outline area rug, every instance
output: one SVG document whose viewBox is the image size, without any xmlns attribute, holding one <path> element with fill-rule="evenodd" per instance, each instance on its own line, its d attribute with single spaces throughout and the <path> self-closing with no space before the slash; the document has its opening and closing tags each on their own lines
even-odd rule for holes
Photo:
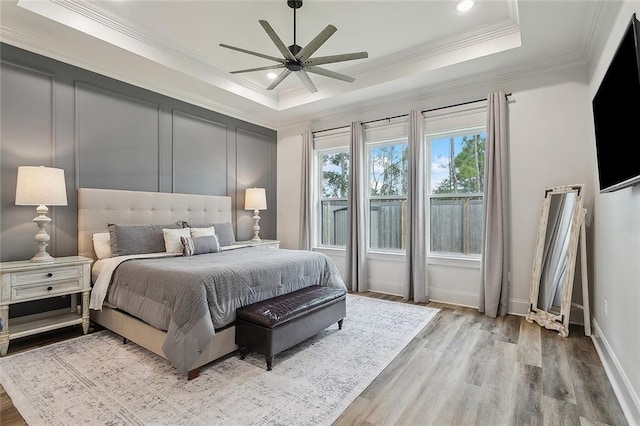
<svg viewBox="0 0 640 426">
<path fill-rule="evenodd" d="M 0 382 L 25 420 L 30 425 L 287 425 L 330 425 L 437 313 L 437 309 L 349 294 L 347 298 L 347 316 L 342 330 L 332 326 L 310 339 L 276 356 L 272 372 L 266 370 L 264 357 L 257 354 L 249 355 L 242 361 L 236 353 L 203 367 L 198 378 L 189 381 L 170 366 L 166 360 L 132 343 L 124 344 L 119 336 L 105 330 L 40 348 L 0 358 Z"/>
</svg>

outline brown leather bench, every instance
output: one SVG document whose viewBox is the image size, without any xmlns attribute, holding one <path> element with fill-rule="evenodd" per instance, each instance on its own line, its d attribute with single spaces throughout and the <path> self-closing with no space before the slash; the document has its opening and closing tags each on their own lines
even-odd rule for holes
<svg viewBox="0 0 640 426">
<path fill-rule="evenodd" d="M 236 329 L 235 342 L 239 347 L 242 360 L 248 352 L 257 352 L 265 355 L 268 370 L 272 370 L 273 360 L 275 355 L 311 337 L 336 322 L 341 330 L 346 313 L 346 289 L 313 285 L 299 290 L 236 309 Z"/>
</svg>

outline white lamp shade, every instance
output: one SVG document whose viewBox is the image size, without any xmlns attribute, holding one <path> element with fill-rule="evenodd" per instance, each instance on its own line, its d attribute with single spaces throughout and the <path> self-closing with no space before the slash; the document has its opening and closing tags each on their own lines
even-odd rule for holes
<svg viewBox="0 0 640 426">
<path fill-rule="evenodd" d="M 41 166 L 18 166 L 15 205 L 32 205 L 67 206 L 67 198 L 64 173 L 64 169 L 53 168 Z"/>
<path fill-rule="evenodd" d="M 267 210 L 266 196 L 265 188 L 247 188 L 245 194 L 245 210 Z"/>
</svg>

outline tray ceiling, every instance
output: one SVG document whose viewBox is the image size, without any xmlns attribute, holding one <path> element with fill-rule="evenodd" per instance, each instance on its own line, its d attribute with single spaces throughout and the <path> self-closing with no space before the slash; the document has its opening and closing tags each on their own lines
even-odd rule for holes
<svg viewBox="0 0 640 426">
<path fill-rule="evenodd" d="M 454 1 L 360 1 L 306 0 L 297 13 L 296 43 L 303 46 L 330 23 L 339 29 L 313 56 L 323 56 L 367 50 L 369 58 L 324 65 L 327 69 L 356 77 L 354 83 L 309 74 L 319 91 L 311 94 L 298 79 L 289 77 L 273 90 L 265 90 L 271 82 L 265 71 L 231 75 L 232 70 L 272 65 L 272 61 L 219 47 L 223 43 L 278 57 L 282 56 L 257 21 L 268 21 L 286 45 L 293 44 L 293 11 L 284 0 L 242 1 L 146 1 L 4 0 L 0 2 L 1 41 L 234 116 L 274 128 L 321 113 L 330 108 L 343 107 L 403 93 L 408 94 L 453 81 L 472 80 L 481 76 L 497 76 L 533 68 L 585 60 L 602 1 L 477 0 L 476 6 L 464 15 L 456 10 Z"/>
</svg>

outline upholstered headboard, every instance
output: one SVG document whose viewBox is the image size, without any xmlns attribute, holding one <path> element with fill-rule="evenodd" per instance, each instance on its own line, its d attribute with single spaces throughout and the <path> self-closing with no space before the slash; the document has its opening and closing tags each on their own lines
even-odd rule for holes
<svg viewBox="0 0 640 426">
<path fill-rule="evenodd" d="M 107 232 L 107 223 L 130 224 L 165 224 L 183 220 L 192 223 L 214 223 L 231 222 L 231 198 L 226 196 L 215 196 L 188 194 L 149 192 L 86 188 L 78 188 L 78 255 L 96 259 L 92 239 L 95 232 Z"/>
</svg>

